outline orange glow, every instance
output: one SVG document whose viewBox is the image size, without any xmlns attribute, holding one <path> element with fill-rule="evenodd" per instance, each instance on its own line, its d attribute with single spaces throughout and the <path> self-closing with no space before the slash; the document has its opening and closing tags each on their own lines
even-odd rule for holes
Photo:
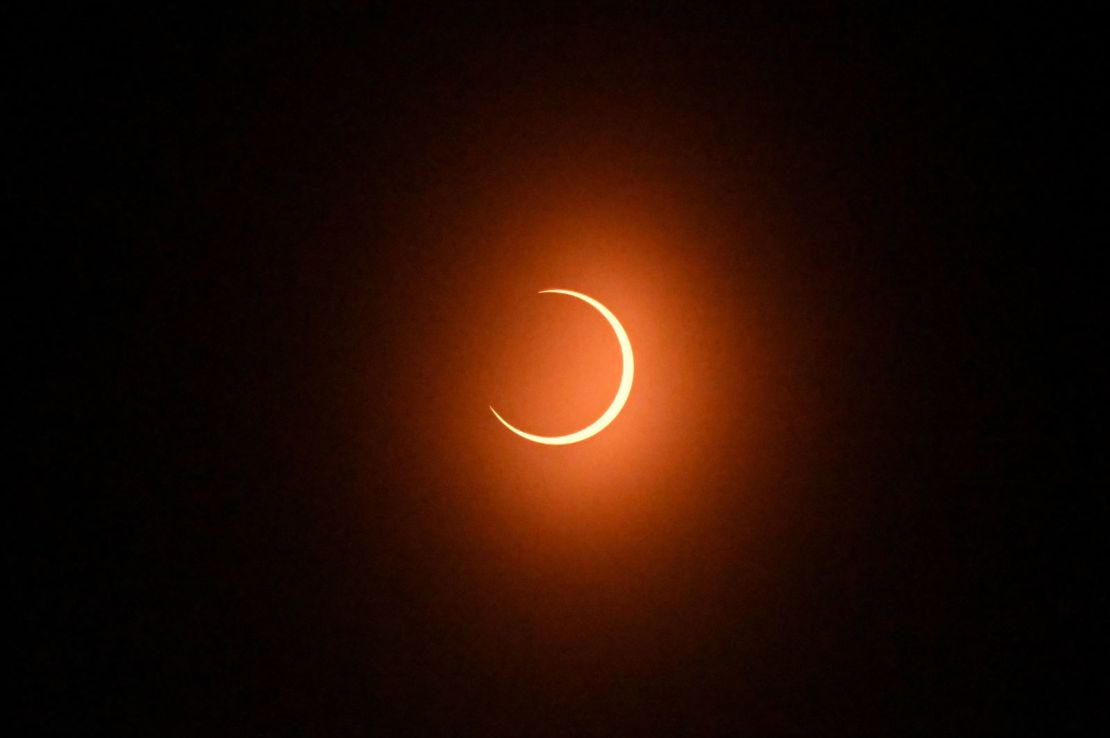
<svg viewBox="0 0 1110 738">
<path fill-rule="evenodd" d="M 795 490 L 773 483 L 803 430 L 786 422 L 816 416 L 820 406 L 796 410 L 794 397 L 779 389 L 812 347 L 778 286 L 799 284 L 781 240 L 791 233 L 756 218 L 765 203 L 739 179 L 722 184 L 701 160 L 685 156 L 688 128 L 682 128 L 678 149 L 659 143 L 659 156 L 641 158 L 622 135 L 636 124 L 602 119 L 600 136 L 571 127 L 544 149 L 512 132 L 528 120 L 492 116 L 476 158 L 459 158 L 456 178 L 438 179 L 418 195 L 398 195 L 398 232 L 382 239 L 380 247 L 397 251 L 397 280 L 385 294 L 353 292 L 356 325 L 384 326 L 360 351 L 358 369 L 336 387 L 350 389 L 344 412 L 361 413 L 368 432 L 351 439 L 352 492 L 367 519 L 388 516 L 389 547 L 424 556 L 431 546 L 453 568 L 443 581 L 457 582 L 457 606 L 475 610 L 475 639 L 505 627 L 503 618 L 520 617 L 552 653 L 586 646 L 639 659 L 652 651 L 640 647 L 678 602 L 715 602 L 723 591 L 753 594 L 765 584 L 782 541 L 782 506 L 795 504 Z M 603 431 L 585 441 L 552 446 L 506 430 L 506 424 L 546 439 L 581 433 L 606 415 L 626 374 L 634 387 Z M 613 322 L 586 299 L 536 293 L 549 288 L 572 290 L 600 301 L 618 320 L 636 363 L 624 358 Z M 371 430 L 385 418 L 397 431 L 384 445 Z M 439 213 L 439 225 L 421 225 L 429 207 Z M 576 617 L 590 603 L 588 620 Z"/>
<path fill-rule="evenodd" d="M 622 361 L 622 372 L 618 390 L 612 402 L 603 414 L 587 427 L 572 433 L 556 436 L 545 436 L 528 433 L 517 428 L 509 423 L 490 405 L 490 409 L 500 422 L 513 432 L 526 439 L 538 443 L 550 445 L 567 445 L 583 441 L 595 435 L 608 426 L 622 410 L 630 394 L 634 372 L 634 361 L 630 341 L 623 327 L 614 314 L 598 301 L 581 293 L 560 289 L 541 290 L 539 294 L 552 293 L 565 294 L 579 299 L 589 304 L 600 312 L 606 319 L 616 334 L 621 349 Z"/>
</svg>

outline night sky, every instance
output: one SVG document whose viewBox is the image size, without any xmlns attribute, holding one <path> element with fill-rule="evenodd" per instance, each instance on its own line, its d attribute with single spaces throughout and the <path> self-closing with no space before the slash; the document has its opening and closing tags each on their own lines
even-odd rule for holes
<svg viewBox="0 0 1110 738">
<path fill-rule="evenodd" d="M 16 446 L 31 480 L 8 492 L 32 501 L 35 546 L 17 561 L 18 723 L 44 733 L 143 731 L 147 735 L 720 735 L 847 736 L 1083 733 L 1085 701 L 1098 684 L 1077 677 L 1090 645 L 1078 632 L 1094 584 L 1080 551 L 1094 506 L 1093 382 L 1079 351 L 1097 335 L 1093 294 L 1079 284 L 1093 257 L 1072 256 L 1080 234 L 1068 212 L 1084 200 L 1072 192 L 1091 145 L 1080 132 L 1084 62 L 1077 35 L 1052 17 L 771 10 L 760 5 L 723 14 L 495 18 L 482 12 L 291 12 L 46 11 L 23 29 L 9 105 L 21 167 L 10 186 L 37 282 L 18 310 L 32 358 L 24 381 L 35 414 Z M 582 291 L 606 303 L 628 328 L 638 372 L 626 410 L 599 436 L 569 448 L 538 447 L 506 432 L 487 411 L 491 403 L 537 433 L 583 427 L 609 403 L 619 372 L 614 338 L 595 312 L 536 292 L 553 286 Z"/>
</svg>

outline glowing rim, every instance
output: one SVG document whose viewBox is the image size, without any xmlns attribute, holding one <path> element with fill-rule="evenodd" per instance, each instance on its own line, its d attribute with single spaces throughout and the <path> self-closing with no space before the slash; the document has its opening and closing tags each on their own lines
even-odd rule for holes
<svg viewBox="0 0 1110 738">
<path fill-rule="evenodd" d="M 589 296 L 569 290 L 557 289 L 541 290 L 538 294 L 553 293 L 571 296 L 587 302 L 604 316 L 616 334 L 622 352 L 622 375 L 617 392 L 612 402 L 605 412 L 590 425 L 578 431 L 566 435 L 556 436 L 543 436 L 527 433 L 511 425 L 490 405 L 490 410 L 499 421 L 512 432 L 528 440 L 538 443 L 552 445 L 567 445 L 585 440 L 595 435 L 608 426 L 622 410 L 630 394 L 634 371 L 634 363 L 631 344 L 625 331 L 615 315 L 599 302 Z"/>
</svg>

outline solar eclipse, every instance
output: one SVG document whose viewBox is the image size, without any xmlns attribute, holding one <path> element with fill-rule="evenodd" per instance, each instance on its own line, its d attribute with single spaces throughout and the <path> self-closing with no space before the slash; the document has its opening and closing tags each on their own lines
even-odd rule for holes
<svg viewBox="0 0 1110 738">
<path fill-rule="evenodd" d="M 587 295 L 564 289 L 541 290 L 539 294 L 564 294 L 581 300 L 597 309 L 608 322 L 616 335 L 621 349 L 622 361 L 621 379 L 617 392 L 609 406 L 602 415 L 589 425 L 577 431 L 568 434 L 556 436 L 543 436 L 526 432 L 515 427 L 507 421 L 490 405 L 490 410 L 499 421 L 512 432 L 525 439 L 537 443 L 549 445 L 567 445 L 587 440 L 609 426 L 623 408 L 631 392 L 634 370 L 634 360 L 631 346 L 627 333 L 615 315 L 601 303 Z"/>
</svg>

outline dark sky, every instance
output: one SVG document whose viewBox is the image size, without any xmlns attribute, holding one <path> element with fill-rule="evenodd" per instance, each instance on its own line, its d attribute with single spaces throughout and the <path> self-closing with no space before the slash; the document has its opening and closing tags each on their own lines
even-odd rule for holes
<svg viewBox="0 0 1110 738">
<path fill-rule="evenodd" d="M 1079 619 L 1093 579 L 1077 566 L 1093 481 L 1079 449 L 1090 447 L 1092 382 L 1075 372 L 1081 343 L 1095 337 L 1094 301 L 1077 284 L 1089 262 L 1072 257 L 1072 177 L 1091 153 L 1078 128 L 1083 60 L 1075 35 L 1055 18 L 771 11 L 758 5 L 726 15 L 493 19 L 469 14 L 88 12 L 29 21 L 17 61 L 12 109 L 27 170 L 10 190 L 33 229 L 37 286 L 22 307 L 35 357 L 28 382 L 37 417 L 22 441 L 41 542 L 19 567 L 30 585 L 14 604 L 29 651 L 18 689 L 21 720 L 43 732 L 141 729 L 153 735 L 972 735 L 1083 729 Z M 605 433 L 569 452 L 531 446 L 500 429 L 485 410 L 497 393 L 534 415 L 550 404 L 581 412 L 543 384 L 559 374 L 606 377 L 585 347 L 574 366 L 558 364 L 596 324 L 531 294 L 550 285 L 592 291 L 627 318 L 640 372 L 627 410 Z M 508 388 L 508 370 L 530 373 L 537 361 L 552 367 Z"/>
</svg>

